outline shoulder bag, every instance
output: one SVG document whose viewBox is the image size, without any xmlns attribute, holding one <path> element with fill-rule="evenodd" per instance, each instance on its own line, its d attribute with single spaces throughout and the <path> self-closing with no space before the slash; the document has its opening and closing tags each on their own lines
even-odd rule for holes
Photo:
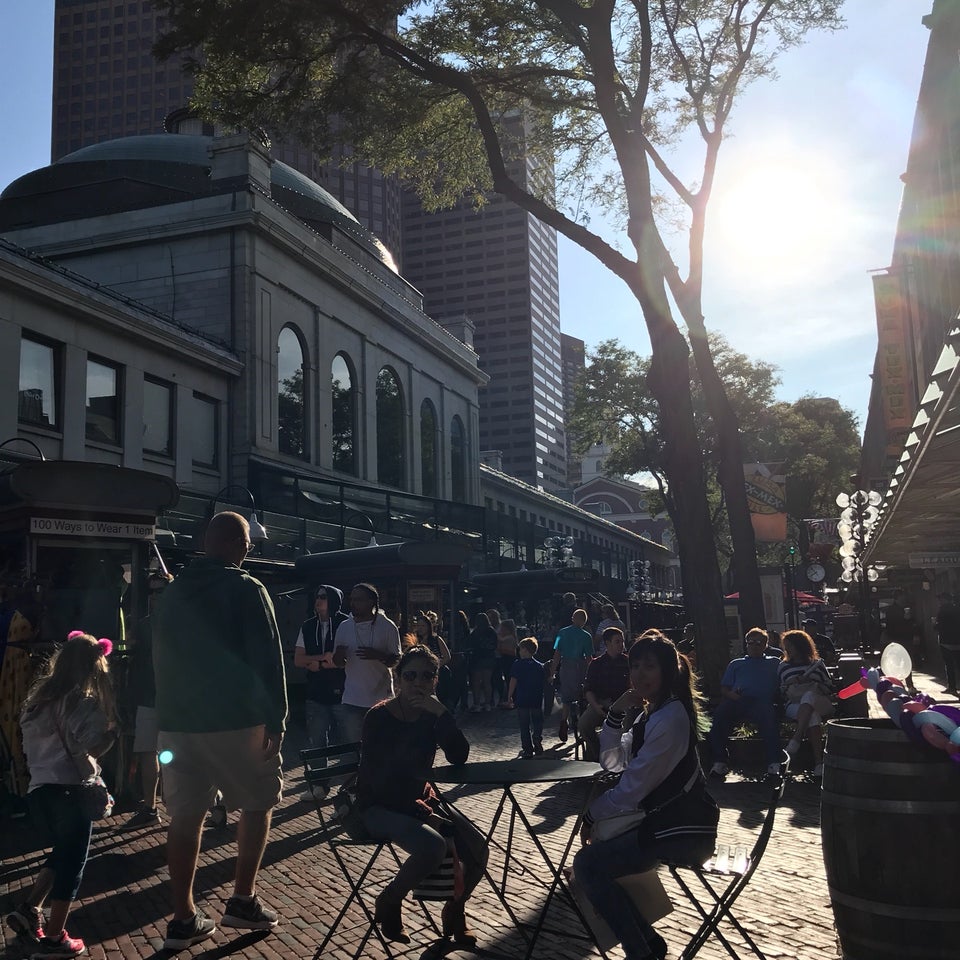
<svg viewBox="0 0 960 960">
<path fill-rule="evenodd" d="M 77 786 L 78 806 L 86 818 L 93 822 L 106 818 L 112 814 L 114 799 L 101 776 L 97 775 L 81 781 Z M 71 759 L 76 767 L 76 760 L 72 753 L 69 749 L 59 722 L 55 715 L 54 720 L 57 733 L 65 752 Z"/>
</svg>

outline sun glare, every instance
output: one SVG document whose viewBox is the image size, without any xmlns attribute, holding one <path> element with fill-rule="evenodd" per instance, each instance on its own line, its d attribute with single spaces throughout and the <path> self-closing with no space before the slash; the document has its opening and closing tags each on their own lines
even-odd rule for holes
<svg viewBox="0 0 960 960">
<path fill-rule="evenodd" d="M 840 172 L 818 157 L 785 150 L 754 151 L 725 167 L 718 177 L 707 225 L 707 243 L 712 249 L 711 257 L 721 260 L 725 270 L 759 285 L 790 285 L 809 281 L 842 253 L 852 239 L 852 216 L 843 192 Z"/>
</svg>

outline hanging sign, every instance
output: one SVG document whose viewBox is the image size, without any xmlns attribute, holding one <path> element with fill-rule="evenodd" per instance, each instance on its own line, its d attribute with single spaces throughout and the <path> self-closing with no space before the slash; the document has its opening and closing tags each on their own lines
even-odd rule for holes
<svg viewBox="0 0 960 960">
<path fill-rule="evenodd" d="M 125 520 L 91 519 L 68 517 L 30 517 L 30 533 L 42 535 L 135 540 L 156 540 L 156 523 L 146 522 L 133 522 Z"/>
</svg>

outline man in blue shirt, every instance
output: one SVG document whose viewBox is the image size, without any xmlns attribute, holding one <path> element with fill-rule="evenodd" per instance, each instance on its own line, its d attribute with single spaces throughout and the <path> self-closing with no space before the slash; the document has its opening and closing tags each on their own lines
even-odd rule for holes
<svg viewBox="0 0 960 960">
<path fill-rule="evenodd" d="M 561 742 L 568 740 L 568 728 L 571 706 L 580 701 L 587 665 L 593 655 L 593 635 L 585 629 L 588 614 L 582 609 L 573 610 L 570 624 L 559 631 L 556 637 L 550 672 L 551 680 L 559 672 L 560 694 L 562 709 L 558 735 Z"/>
<path fill-rule="evenodd" d="M 722 699 L 714 714 L 712 727 L 707 738 L 714 762 L 709 775 L 723 778 L 729 772 L 727 746 L 727 740 L 736 722 L 746 721 L 754 723 L 764 743 L 768 773 L 775 773 L 779 770 L 780 752 L 779 727 L 776 712 L 776 701 L 778 694 L 778 669 L 780 661 L 775 657 L 767 655 L 768 636 L 765 630 L 754 627 L 745 636 L 746 656 L 729 662 L 721 682 Z"/>
</svg>

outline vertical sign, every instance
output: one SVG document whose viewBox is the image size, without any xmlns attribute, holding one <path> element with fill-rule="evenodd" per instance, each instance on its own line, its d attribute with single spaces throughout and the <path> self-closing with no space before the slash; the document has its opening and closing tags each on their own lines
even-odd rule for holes
<svg viewBox="0 0 960 960">
<path fill-rule="evenodd" d="M 887 273 L 873 276 L 878 335 L 876 371 L 879 378 L 882 411 L 889 442 L 902 445 L 904 432 L 909 430 L 912 420 L 912 404 L 909 397 L 909 374 L 905 323 L 907 315 L 899 274 Z"/>
<path fill-rule="evenodd" d="M 745 485 L 748 504 L 756 540 L 762 542 L 781 542 L 787 539 L 787 517 L 785 497 L 785 477 L 779 473 L 774 474 L 771 466 L 779 470 L 781 464 L 744 464 Z"/>
</svg>

